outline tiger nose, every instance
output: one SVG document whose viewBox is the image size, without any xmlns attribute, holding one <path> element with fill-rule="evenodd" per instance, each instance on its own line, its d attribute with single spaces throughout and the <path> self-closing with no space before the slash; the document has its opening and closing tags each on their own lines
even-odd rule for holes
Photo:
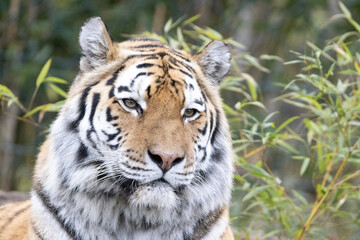
<svg viewBox="0 0 360 240">
<path fill-rule="evenodd" d="M 164 173 L 171 169 L 173 166 L 183 161 L 184 159 L 184 155 L 178 154 L 171 154 L 158 151 L 152 151 L 148 150 L 148 154 L 151 160 L 159 166 L 159 167 Z"/>
</svg>

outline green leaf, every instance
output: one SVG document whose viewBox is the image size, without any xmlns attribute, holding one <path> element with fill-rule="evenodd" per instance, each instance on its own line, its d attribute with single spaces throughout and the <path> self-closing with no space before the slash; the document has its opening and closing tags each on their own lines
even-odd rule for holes
<svg viewBox="0 0 360 240">
<path fill-rule="evenodd" d="M 260 57 L 261 60 L 273 60 L 278 61 L 282 63 L 285 61 L 280 57 L 275 55 L 262 54 Z"/>
<path fill-rule="evenodd" d="M 14 103 L 20 105 L 19 101 L 18 99 L 10 89 L 4 85 L 0 84 L 0 99 L 2 98 L 6 98 L 8 101 L 8 107 L 9 107 Z"/>
<path fill-rule="evenodd" d="M 241 76 L 247 81 L 248 87 L 250 91 L 251 96 L 253 100 L 257 100 L 257 90 L 258 86 L 254 78 L 250 75 L 246 73 L 242 73 Z"/>
<path fill-rule="evenodd" d="M 266 68 L 259 63 L 258 59 L 248 54 L 247 54 L 245 55 L 244 56 L 244 57 L 251 65 L 255 67 L 261 71 L 268 73 L 270 72 L 270 70 Z"/>
<path fill-rule="evenodd" d="M 281 222 L 285 228 L 286 228 L 289 233 L 290 231 L 290 224 L 287 219 L 284 215 L 284 213 L 282 212 L 280 212 L 280 218 Z"/>
<path fill-rule="evenodd" d="M 51 76 L 47 77 L 46 77 L 44 81 L 45 82 L 50 82 L 62 84 L 68 84 L 68 82 L 66 80 L 59 78 Z"/>
<path fill-rule="evenodd" d="M 305 197 L 303 196 L 298 192 L 294 190 L 293 191 L 294 196 L 298 199 L 304 204 L 308 204 L 308 203 Z"/>
<path fill-rule="evenodd" d="M 170 31 L 170 27 L 171 27 L 173 21 L 171 17 L 166 23 L 164 27 L 164 33 L 168 33 Z"/>
<path fill-rule="evenodd" d="M 68 94 L 67 96 L 67 93 L 60 88 L 54 84 L 49 84 L 50 88 L 54 91 L 61 96 L 65 98 L 67 98 Z"/>
<path fill-rule="evenodd" d="M 339 2 L 339 6 L 344 14 L 347 18 L 351 18 L 351 13 L 350 12 L 345 5 L 341 2 Z"/>
<path fill-rule="evenodd" d="M 4 96 L 11 99 L 13 98 L 17 98 L 16 97 L 10 89 L 4 85 L 0 84 L 0 99 L 3 95 Z"/>
<path fill-rule="evenodd" d="M 221 40 L 223 39 L 222 35 L 218 32 L 211 28 L 207 27 L 205 31 L 205 34 L 213 40 Z"/>
<path fill-rule="evenodd" d="M 300 60 L 294 60 L 292 61 L 288 61 L 284 63 L 284 65 L 288 65 L 302 63 L 304 62 Z"/>
<path fill-rule="evenodd" d="M 189 52 L 190 52 L 190 48 L 189 47 L 185 41 L 183 36 L 182 31 L 180 27 L 178 27 L 177 30 L 177 35 L 178 39 L 182 46 L 184 51 Z"/>
<path fill-rule="evenodd" d="M 253 188 L 252 190 L 243 197 L 242 201 L 245 202 L 249 200 L 255 196 L 271 187 L 271 185 L 264 185 L 266 186 L 261 186 Z"/>
<path fill-rule="evenodd" d="M 14 103 L 18 103 L 18 98 L 12 98 L 8 100 L 7 107 L 9 107 Z"/>
<path fill-rule="evenodd" d="M 238 48 L 241 49 L 245 49 L 245 46 L 230 38 L 230 39 L 223 40 L 227 43 L 233 45 L 233 46 Z"/>
<path fill-rule="evenodd" d="M 306 157 L 303 161 L 300 171 L 300 175 L 302 176 L 305 172 L 308 167 L 308 166 L 310 162 L 310 158 L 308 157 Z"/>
<path fill-rule="evenodd" d="M 60 101 L 53 104 L 47 104 L 39 106 L 33 109 L 24 115 L 23 117 L 26 118 L 33 115 L 38 112 L 40 111 L 43 112 L 55 112 L 59 111 L 65 102 L 66 101 Z"/>
<path fill-rule="evenodd" d="M 358 121 L 351 121 L 347 124 L 354 126 L 360 127 L 360 122 Z"/>
<path fill-rule="evenodd" d="M 265 123 L 269 121 L 273 116 L 279 113 L 280 112 L 276 111 L 274 112 L 273 112 L 267 115 L 263 121 Z"/>
<path fill-rule="evenodd" d="M 224 105 L 222 105 L 224 109 L 226 114 L 236 116 L 238 116 L 238 113 L 229 106 L 224 103 L 222 104 Z"/>
<path fill-rule="evenodd" d="M 264 105 L 260 102 L 256 101 L 252 101 L 254 102 L 248 102 L 243 104 L 242 106 L 252 105 L 255 106 L 265 109 L 266 109 Z"/>
<path fill-rule="evenodd" d="M 296 116 L 294 117 L 293 117 L 287 120 L 280 125 L 274 132 L 275 134 L 279 132 L 289 124 L 300 117 Z"/>
<path fill-rule="evenodd" d="M 23 117 L 26 118 L 33 115 L 34 114 L 43 109 L 45 109 L 47 104 L 46 105 L 42 105 L 37 107 L 26 113 Z"/>
<path fill-rule="evenodd" d="M 328 70 L 328 71 L 325 76 L 327 79 L 330 75 L 331 76 L 335 73 L 333 71 L 336 64 L 336 62 L 335 62 L 332 64 L 331 65 Z"/>
<path fill-rule="evenodd" d="M 286 142 L 282 140 L 278 139 L 276 140 L 276 144 L 277 144 L 281 146 L 287 150 L 293 153 L 298 154 L 299 154 L 298 150 L 297 150 L 292 146 Z"/>
<path fill-rule="evenodd" d="M 36 83 L 36 87 L 39 87 L 44 81 L 49 69 L 51 65 L 51 60 L 52 62 L 51 57 L 45 64 L 41 70 L 37 78 Z"/>
<path fill-rule="evenodd" d="M 196 15 L 184 21 L 182 24 L 183 27 L 195 21 L 200 18 L 201 15 L 199 14 Z"/>
</svg>

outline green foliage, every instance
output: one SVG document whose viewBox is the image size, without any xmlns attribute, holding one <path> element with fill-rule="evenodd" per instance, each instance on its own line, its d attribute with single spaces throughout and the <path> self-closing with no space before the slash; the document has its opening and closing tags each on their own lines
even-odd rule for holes
<svg viewBox="0 0 360 240">
<path fill-rule="evenodd" d="M 67 81 L 56 77 L 51 76 L 47 76 L 51 65 L 51 58 L 45 64 L 41 70 L 35 82 L 35 89 L 33 93 L 30 101 L 26 109 L 23 104 L 19 102 L 18 97 L 16 97 L 14 93 L 4 85 L 0 84 L 0 101 L 7 102 L 7 107 L 10 107 L 12 103 L 15 103 L 22 111 L 24 115 L 22 117 L 18 117 L 19 119 L 33 124 L 37 127 L 41 123 L 46 112 L 55 112 L 59 111 L 64 103 L 64 100 L 53 103 L 49 103 L 32 108 L 33 103 L 38 92 L 40 88 L 44 83 L 48 83 L 49 87 L 53 90 L 54 93 L 64 98 L 67 98 L 67 93 L 55 84 L 67 84 Z M 32 116 L 39 111 L 38 121 L 33 120 Z"/>
<path fill-rule="evenodd" d="M 231 114 L 244 124 L 239 139 L 234 140 L 235 150 L 238 156 L 238 165 L 248 171 L 244 174 L 234 177 L 238 183 L 237 189 L 246 193 L 240 202 L 234 203 L 244 205 L 233 222 L 240 225 L 240 232 L 252 233 L 260 231 L 262 240 L 273 236 L 301 239 L 327 239 L 332 237 L 344 239 L 359 239 L 359 211 L 352 211 L 359 208 L 359 187 L 356 183 L 360 173 L 360 145 L 359 141 L 360 131 L 360 70 L 359 66 L 360 56 L 357 52 L 359 48 L 359 33 L 349 32 L 336 37 L 329 41 L 323 49 L 309 42 L 307 44 L 310 49 L 311 54 L 294 53 L 297 59 L 283 63 L 287 65 L 294 64 L 302 65 L 302 72 L 296 75 L 295 79 L 284 86 L 283 94 L 273 100 L 284 102 L 302 110 L 300 116 L 291 117 L 277 127 L 270 120 L 276 113 L 270 113 L 262 122 L 247 112 L 240 112 L 238 108 Z M 316 192 L 314 201 L 310 201 L 306 198 L 306 194 L 295 190 L 285 190 L 280 179 L 272 172 L 267 163 L 267 155 L 265 151 L 272 151 L 276 148 L 286 151 L 295 162 L 300 161 L 298 174 L 311 177 L 311 181 Z M 358 30 L 357 25 L 344 5 L 339 3 L 345 18 Z M 257 157 L 257 161 L 254 165 L 248 161 L 252 157 Z M 301 130 L 295 130 L 289 127 L 289 123 Z"/>
</svg>

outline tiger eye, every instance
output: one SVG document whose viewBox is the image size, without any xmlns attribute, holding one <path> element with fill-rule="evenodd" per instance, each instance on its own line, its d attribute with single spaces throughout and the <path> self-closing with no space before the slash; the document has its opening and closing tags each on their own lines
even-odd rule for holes
<svg viewBox="0 0 360 240">
<path fill-rule="evenodd" d="M 188 118 L 194 116 L 196 112 L 196 110 L 194 109 L 186 109 L 184 113 L 184 116 Z"/>
<path fill-rule="evenodd" d="M 123 101 L 126 106 L 126 107 L 131 108 L 135 108 L 137 106 L 137 102 L 135 100 L 131 99 L 124 99 Z"/>
</svg>

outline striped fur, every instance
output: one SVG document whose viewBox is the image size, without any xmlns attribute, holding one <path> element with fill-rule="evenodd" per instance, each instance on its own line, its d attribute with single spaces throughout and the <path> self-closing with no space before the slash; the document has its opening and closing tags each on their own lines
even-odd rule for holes
<svg viewBox="0 0 360 240">
<path fill-rule="evenodd" d="M 135 39 L 120 43 L 113 43 L 100 18 L 92 18 L 85 23 L 80 34 L 80 43 L 83 53 L 80 63 L 80 71 L 69 92 L 69 97 L 52 126 L 47 140 L 40 149 L 34 174 L 30 214 L 28 202 L 0 208 L 0 239 L 16 239 L 16 234 L 32 239 L 232 239 L 228 213 L 232 184 L 232 167 L 231 141 L 227 122 L 221 106 L 218 85 L 230 67 L 230 55 L 228 47 L 220 41 L 211 42 L 201 53 L 194 56 L 175 50 L 160 42 L 152 39 Z M 22 220 L 22 226 L 16 225 Z"/>
</svg>

